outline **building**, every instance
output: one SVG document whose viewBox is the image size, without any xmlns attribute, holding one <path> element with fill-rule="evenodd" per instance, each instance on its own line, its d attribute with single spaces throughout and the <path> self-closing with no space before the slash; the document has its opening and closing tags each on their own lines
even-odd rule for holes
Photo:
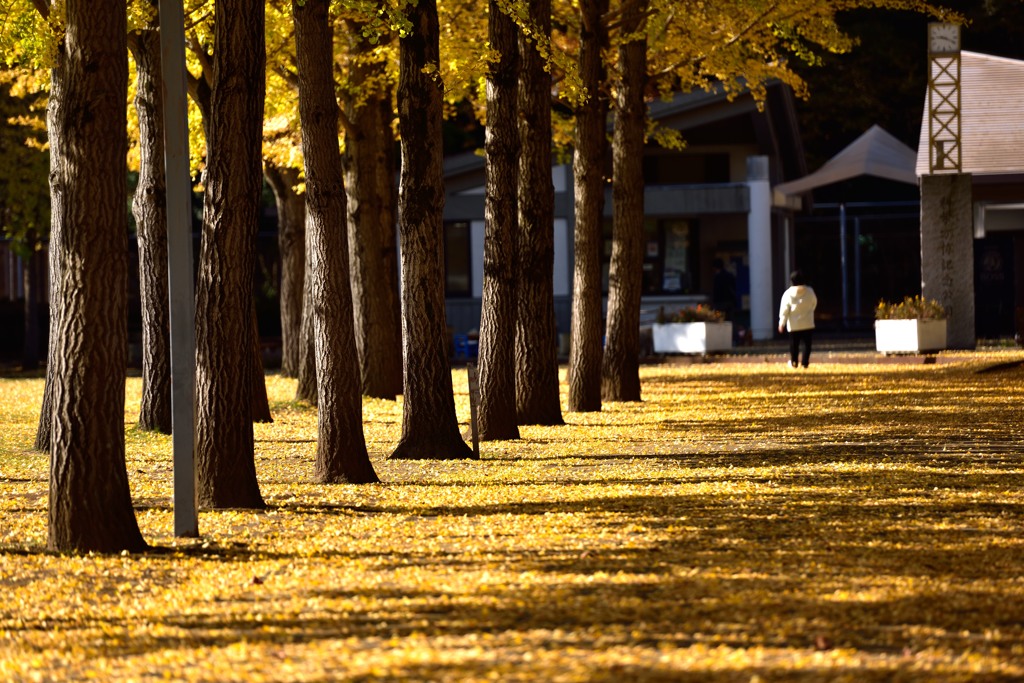
<svg viewBox="0 0 1024 683">
<path fill-rule="evenodd" d="M 670 312 L 682 307 L 710 301 L 713 293 L 714 264 L 720 260 L 736 277 L 735 319 L 738 327 L 752 329 L 754 338 L 768 338 L 774 334 L 775 298 L 781 295 L 791 261 L 791 209 L 785 205 L 772 207 L 770 185 L 804 175 L 806 168 L 790 89 L 773 83 L 761 108 L 748 92 L 732 96 L 721 90 L 680 94 L 671 101 L 652 103 L 649 114 L 659 124 L 681 131 L 687 143 L 685 149 L 676 152 L 648 144 L 644 158 L 646 231 L 642 309 L 651 317 L 660 309 Z M 479 327 L 483 269 L 484 210 L 484 157 L 471 153 L 446 159 L 445 251 L 448 325 L 459 334 Z M 555 197 L 554 242 L 555 246 L 554 289 L 557 325 L 561 335 L 570 332 L 573 244 L 573 183 L 571 163 L 555 164 L 552 169 Z M 611 188 L 605 202 L 606 229 L 605 268 L 611 251 Z"/>
<path fill-rule="evenodd" d="M 922 294 L 943 304 L 949 313 L 949 345 L 954 348 L 973 348 L 977 337 L 1019 336 L 1024 330 L 1024 96 L 1024 61 L 1010 59 L 960 50 L 959 26 L 949 24 L 929 24 L 930 77 L 922 122 L 916 169 L 921 187 L 921 266 Z"/>
<path fill-rule="evenodd" d="M 711 301 L 714 290 L 715 263 L 720 260 L 736 281 L 733 317 L 737 327 L 751 331 L 752 338 L 767 339 L 774 335 L 776 306 L 792 262 L 792 210 L 784 204 L 772 206 L 770 186 L 805 175 L 806 169 L 791 90 L 781 84 L 771 84 L 761 105 L 748 93 L 727 93 L 722 89 L 681 94 L 669 101 L 650 104 L 651 117 L 659 124 L 682 132 L 688 146 L 679 152 L 648 145 L 644 158 L 646 230 L 642 307 L 650 321 L 660 309 L 670 313 L 682 307 Z M 484 221 L 484 158 L 471 152 L 446 159 L 445 249 L 448 326 L 458 334 L 479 328 L 482 285 Z M 571 163 L 555 163 L 552 167 L 555 196 L 555 259 L 553 279 L 558 331 L 568 337 L 571 310 L 573 243 L 573 183 Z M 606 197 L 606 264 L 611 250 L 611 189 Z M 5 261 L 0 263 L 0 275 L 8 279 Z"/>
<path fill-rule="evenodd" d="M 773 190 L 777 202 L 799 203 L 803 210 L 794 218 L 795 254 L 797 262 L 818 294 L 819 302 L 816 316 L 820 328 L 868 332 L 873 324 L 875 306 L 880 300 L 895 301 L 920 292 L 920 233 L 918 181 L 915 171 L 917 153 L 876 124 L 814 172 L 804 177 L 775 186 Z"/>
</svg>

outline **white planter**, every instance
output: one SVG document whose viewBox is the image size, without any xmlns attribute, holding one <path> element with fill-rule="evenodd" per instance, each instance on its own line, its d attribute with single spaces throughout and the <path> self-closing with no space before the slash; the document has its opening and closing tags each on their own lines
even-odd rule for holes
<svg viewBox="0 0 1024 683">
<path fill-rule="evenodd" d="M 911 319 L 909 320 L 876 320 L 875 325 L 876 347 L 880 353 L 918 353 L 946 349 L 946 340 L 947 320 L 923 320 Z"/>
<path fill-rule="evenodd" d="M 732 322 L 694 322 L 692 323 L 676 323 L 656 324 L 652 326 L 653 346 L 655 353 L 705 353 L 732 349 Z"/>
</svg>

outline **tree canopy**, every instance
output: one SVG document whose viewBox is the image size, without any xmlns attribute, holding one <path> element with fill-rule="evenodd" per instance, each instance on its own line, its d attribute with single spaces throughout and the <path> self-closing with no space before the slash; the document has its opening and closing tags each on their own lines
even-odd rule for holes
<svg viewBox="0 0 1024 683">
<path fill-rule="evenodd" d="M 7 69 L 0 72 L 0 115 L 5 123 L 0 129 L 0 226 L 4 235 L 10 238 L 21 255 L 25 256 L 39 245 L 48 233 L 50 205 L 46 185 L 49 166 L 45 125 L 46 97 L 40 90 L 38 80 L 33 73 Z"/>
<path fill-rule="evenodd" d="M 614 144 L 615 222 L 611 282 L 634 284 L 610 290 L 604 379 L 631 386 L 606 392 L 605 399 L 638 400 L 637 344 L 643 177 L 640 161 L 647 140 L 674 147 L 684 143 L 675 133 L 650 127 L 645 114 L 652 99 L 696 89 L 723 87 L 731 95 L 748 91 L 760 102 L 770 82 L 783 82 L 801 97 L 809 94 L 803 66 L 816 66 L 852 48 L 858 41 L 842 29 L 841 15 L 856 10 L 903 10 L 959 21 L 959 15 L 921 0 L 732 0 L 715 4 L 698 0 L 622 0 L 610 4 L 600 20 L 609 31 L 601 49 L 605 79 L 585 87 L 577 68 L 585 34 L 576 3 L 541 0 L 498 0 L 489 9 L 512 17 L 520 35 L 519 100 L 520 143 L 518 285 L 544 284 L 518 313 L 517 391 L 519 420 L 560 424 L 557 363 L 518 361 L 534 351 L 555 361 L 553 319 L 550 166 L 552 137 L 566 148 L 573 146 L 574 115 L 584 103 L 604 96 L 616 109 Z M 200 488 L 203 502 L 212 506 L 263 506 L 253 464 L 248 372 L 235 363 L 242 356 L 225 352 L 232 342 L 249 335 L 253 250 L 264 164 L 292 170 L 290 191 L 302 191 L 303 144 L 295 90 L 298 79 L 292 8 L 280 0 L 190 0 L 187 9 L 193 169 L 202 173 L 207 193 L 200 268 L 198 320 L 218 332 L 199 335 L 200 436 L 232 434 L 209 448 L 242 458 L 238 467 L 224 467 L 221 457 L 199 458 L 201 472 L 218 471 L 215 487 Z M 361 129 L 354 112 L 373 102 L 391 109 L 373 125 L 389 126 L 403 138 L 399 225 L 402 234 L 405 395 L 406 419 L 397 457 L 465 457 L 455 421 L 445 347 L 442 242 L 443 188 L 441 118 L 469 112 L 486 121 L 486 78 L 502 56 L 488 40 L 488 17 L 479 0 L 341 1 L 332 7 L 334 81 L 322 90 L 331 117 L 324 119 L 353 145 Z M 24 136 L 27 163 L 14 153 L 0 161 L 0 213 L 6 233 L 24 237 L 44 231 L 46 210 L 40 132 L 41 92 L 45 91 L 45 70 L 62 61 L 61 41 L 77 39 L 64 28 L 63 4 L 6 0 L 0 7 L 0 39 L 11 76 L 0 79 L 7 123 L 0 147 L 14 149 L 9 140 Z M 156 8 L 152 1 L 132 0 L 116 24 L 125 34 L 151 25 Z M 544 408 L 529 408 L 524 389 L 548 388 Z M 54 155 L 63 173 L 75 173 L 63 157 L 65 143 L 78 144 L 72 135 Z M 542 321 L 545 333 L 525 337 L 523 320 Z M 344 197 L 341 178 L 330 173 L 333 198 Z M 345 222 L 344 212 L 331 211 L 330 230 Z M 120 150 L 121 134 L 107 130 L 112 149 Z M 12 209 L 19 191 L 29 195 L 35 182 L 39 190 Z M 81 360 L 65 348 L 65 370 Z M 74 290 L 59 295 L 62 307 L 74 303 Z M 74 178 L 62 176 L 50 184 L 72 187 Z M 393 193 L 385 184 L 375 189 L 391 203 Z M 610 373 L 608 359 L 629 359 Z M 212 384 L 209 378 L 228 373 L 231 380 Z M 563 125 L 550 128 L 552 110 Z"/>
</svg>

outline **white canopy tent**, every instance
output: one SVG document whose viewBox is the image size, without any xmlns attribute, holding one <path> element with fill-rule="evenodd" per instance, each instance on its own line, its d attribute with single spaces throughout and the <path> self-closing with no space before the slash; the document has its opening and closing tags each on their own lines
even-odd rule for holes
<svg viewBox="0 0 1024 683">
<path fill-rule="evenodd" d="M 917 162 L 917 153 L 892 135 L 876 124 L 827 162 L 818 170 L 799 179 L 775 186 L 774 191 L 785 196 L 799 195 L 823 186 L 866 175 L 917 185 L 917 175 L 915 169 Z"/>
<path fill-rule="evenodd" d="M 777 185 L 773 189 L 773 203 L 777 206 L 798 209 L 802 207 L 801 195 L 808 193 L 817 188 L 864 176 L 871 176 L 917 186 L 918 180 L 916 171 L 917 153 L 892 135 L 876 124 L 842 150 L 816 171 L 796 180 Z M 849 309 L 846 204 L 842 203 L 838 205 L 839 215 L 839 232 L 841 269 L 842 311 L 844 321 L 849 317 Z M 858 307 L 860 287 L 859 278 L 859 264 L 855 268 L 857 280 L 855 289 Z"/>
</svg>

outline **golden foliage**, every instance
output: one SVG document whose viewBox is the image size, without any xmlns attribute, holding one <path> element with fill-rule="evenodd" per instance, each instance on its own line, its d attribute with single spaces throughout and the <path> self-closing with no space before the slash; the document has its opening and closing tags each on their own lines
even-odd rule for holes
<svg viewBox="0 0 1024 683">
<path fill-rule="evenodd" d="M 0 379 L 0 638 L 0 680 L 523 680 L 568 681 L 667 680 L 777 681 L 1016 680 L 1024 675 L 1024 502 L 1024 450 L 1019 435 L 1024 374 L 1020 351 L 942 354 L 937 364 L 831 362 L 822 352 L 808 371 L 792 372 L 781 361 L 644 366 L 644 403 L 607 405 L 599 414 L 567 414 L 564 428 L 524 427 L 522 441 L 483 443 L 481 462 L 387 461 L 400 433 L 401 404 L 370 399 L 364 403 L 366 438 L 382 485 L 310 485 L 316 427 L 313 408 L 292 401 L 294 382 L 273 376 L 267 380 L 276 422 L 257 426 L 257 465 L 269 511 L 203 511 L 200 541 L 172 538 L 169 438 L 128 429 L 127 463 L 140 526 L 159 551 L 139 556 L 58 556 L 46 553 L 47 456 L 30 451 L 42 380 Z M 465 372 L 454 372 L 459 416 L 469 419 Z M 130 379 L 125 424 L 138 413 L 139 379 Z"/>
<path fill-rule="evenodd" d="M 941 320 L 946 318 L 946 313 L 943 307 L 938 301 L 918 295 L 919 296 L 905 296 L 902 302 L 894 303 L 880 301 L 875 308 L 875 319 L 880 320 L 905 320 L 909 319 L 930 320 Z"/>
</svg>

